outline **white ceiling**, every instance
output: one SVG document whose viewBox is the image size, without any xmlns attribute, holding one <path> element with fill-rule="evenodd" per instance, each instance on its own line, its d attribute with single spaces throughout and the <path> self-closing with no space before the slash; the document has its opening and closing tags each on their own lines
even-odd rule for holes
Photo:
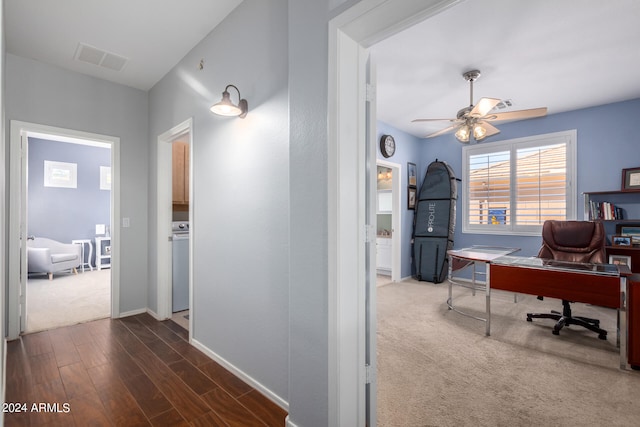
<svg viewBox="0 0 640 427">
<path fill-rule="evenodd" d="M 199 42 L 239 4 L 240 0 L 12 0 L 4 0 L 6 48 L 9 53 L 51 64 L 67 69 L 147 91 L 168 72 Z M 84 43 L 99 49 L 128 58 L 128 62 L 120 72 L 95 65 L 73 60 L 79 43 Z"/>
<path fill-rule="evenodd" d="M 640 67 L 640 1 L 634 0 L 467 0 L 430 19 L 383 41 L 372 48 L 378 71 L 378 118 L 395 127 L 420 137 L 447 126 L 446 121 L 436 125 L 410 123 L 414 118 L 454 118 L 458 110 L 469 105 L 469 86 L 460 75 L 471 69 L 479 69 L 483 74 L 474 86 L 474 102 L 483 97 L 511 99 L 514 105 L 510 110 L 547 106 L 549 114 L 640 97 L 640 79 L 636 74 Z M 8 52 L 147 91 L 174 66 L 242 1 L 240 0 L 5 0 L 6 47 Z M 119 72 L 74 60 L 74 55 L 80 42 L 130 59 L 123 70 Z"/>
<path fill-rule="evenodd" d="M 447 127 L 450 122 L 410 123 L 415 118 L 455 118 L 458 110 L 469 105 L 469 84 L 462 78 L 462 72 L 478 68 L 483 74 L 474 85 L 474 104 L 481 97 L 512 99 L 514 106 L 501 112 L 547 106 L 551 114 L 640 97 L 640 0 L 535 0 L 525 1 L 503 0 L 468 0 L 426 21 L 381 42 L 372 48 L 377 68 L 377 115 L 380 120 L 413 135 L 420 137 Z"/>
</svg>

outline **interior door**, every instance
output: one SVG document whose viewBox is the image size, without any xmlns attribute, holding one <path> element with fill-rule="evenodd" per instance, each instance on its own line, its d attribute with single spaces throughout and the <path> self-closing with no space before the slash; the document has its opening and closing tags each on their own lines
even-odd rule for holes
<svg viewBox="0 0 640 427">
<path fill-rule="evenodd" d="M 27 280 L 28 276 L 27 263 L 27 227 L 26 223 L 27 213 L 27 170 L 28 150 L 27 135 L 24 131 L 20 133 L 21 145 L 20 180 L 20 263 L 20 334 L 26 330 L 27 322 Z"/>
<path fill-rule="evenodd" d="M 365 105 L 366 139 L 365 156 L 366 160 L 365 193 L 365 214 L 368 233 L 368 238 L 365 243 L 365 264 L 366 268 L 365 277 L 366 288 L 365 295 L 365 358 L 367 383 L 365 387 L 366 411 L 366 425 L 371 426 L 377 425 L 376 410 L 377 412 L 376 397 L 377 393 L 376 360 L 376 264 L 377 176 L 376 142 L 377 138 L 375 85 L 376 79 L 375 64 L 366 50 L 366 101 Z"/>
</svg>

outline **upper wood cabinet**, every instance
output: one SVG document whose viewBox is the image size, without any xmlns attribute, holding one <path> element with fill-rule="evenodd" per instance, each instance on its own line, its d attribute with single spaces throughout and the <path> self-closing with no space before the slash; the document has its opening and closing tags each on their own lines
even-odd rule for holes
<svg viewBox="0 0 640 427">
<path fill-rule="evenodd" d="M 172 145 L 172 170 L 173 192 L 173 204 L 189 204 L 189 163 L 189 144 L 182 142 L 174 142 Z"/>
</svg>

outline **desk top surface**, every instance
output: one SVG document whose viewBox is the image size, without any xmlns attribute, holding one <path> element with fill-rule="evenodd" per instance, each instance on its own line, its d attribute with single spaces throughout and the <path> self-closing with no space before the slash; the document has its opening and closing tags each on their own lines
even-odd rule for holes
<svg viewBox="0 0 640 427">
<path fill-rule="evenodd" d="M 545 259 L 534 257 L 528 257 L 508 256 L 508 255 L 493 259 L 490 264 L 497 265 L 510 266 L 526 268 L 551 270 L 578 273 L 592 274 L 614 276 L 620 276 L 620 271 L 616 265 L 608 264 L 580 263 L 576 262 L 560 261 L 549 259 Z"/>
<path fill-rule="evenodd" d="M 484 262 L 490 262 L 501 257 L 512 254 L 520 250 L 519 248 L 496 247 L 492 246 L 474 246 L 455 250 L 449 250 L 448 254 L 456 258 L 467 259 L 465 260 Z"/>
</svg>

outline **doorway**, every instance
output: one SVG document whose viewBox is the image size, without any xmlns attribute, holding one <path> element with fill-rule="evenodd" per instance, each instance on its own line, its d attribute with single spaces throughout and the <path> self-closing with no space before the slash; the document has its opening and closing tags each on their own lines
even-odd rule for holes
<svg viewBox="0 0 640 427">
<path fill-rule="evenodd" d="M 402 254 L 401 239 L 402 235 L 401 224 L 401 181 L 402 165 L 382 160 L 378 160 L 376 176 L 377 188 L 376 219 L 376 260 L 377 286 L 400 281 L 401 277 L 401 264 Z"/>
<path fill-rule="evenodd" d="M 95 171 L 96 181 L 90 184 L 97 187 L 109 185 L 108 204 L 108 213 L 104 213 L 100 224 L 105 231 L 109 230 L 108 257 L 110 267 L 106 280 L 108 306 L 106 316 L 117 317 L 119 313 L 119 229 L 113 226 L 119 222 L 119 138 L 36 124 L 16 121 L 11 121 L 10 184 L 9 231 L 9 282 L 7 303 L 8 321 L 8 339 L 16 339 L 22 333 L 27 331 L 29 310 L 28 305 L 28 265 L 27 258 L 29 213 L 28 202 L 29 141 L 43 140 L 52 143 L 74 144 L 78 147 L 98 147 L 109 150 L 107 156 L 109 165 Z M 77 162 L 53 162 L 46 168 L 44 164 L 34 168 L 42 167 L 43 175 L 39 176 L 43 181 L 43 185 L 60 184 L 67 189 L 73 190 L 71 183 L 75 177 L 77 186 L 78 175 Z M 79 239 L 70 239 L 82 241 L 71 246 L 82 246 L 81 254 L 84 258 L 78 268 L 85 267 L 85 273 L 94 260 L 89 261 L 89 242 L 96 237 L 95 232 L 97 224 L 93 224 L 90 230 L 73 230 Z M 92 252 L 98 253 L 92 241 Z M 77 201 L 72 207 L 79 211 Z M 50 224 L 49 229 L 56 228 Z M 46 225 L 38 224 L 46 229 Z"/>
<path fill-rule="evenodd" d="M 156 239 L 157 243 L 156 263 L 157 285 L 157 309 L 156 318 L 161 319 L 171 319 L 174 315 L 173 293 L 174 259 L 174 231 L 173 226 L 177 223 L 188 224 L 189 235 L 186 246 L 183 238 L 179 243 L 189 254 L 183 260 L 186 264 L 188 293 L 186 297 L 188 301 L 186 312 L 177 315 L 174 321 L 189 330 L 190 340 L 193 328 L 192 297 L 192 262 L 194 226 L 193 219 L 193 192 L 194 186 L 193 179 L 193 120 L 189 119 L 158 136 L 157 143 L 157 207 Z M 179 152 L 178 147 L 182 147 L 183 155 L 182 159 L 183 165 L 179 167 L 178 161 L 174 162 L 174 150 Z M 167 170 L 171 170 L 172 174 L 166 174 Z M 177 186 L 182 188 L 174 188 L 174 182 Z M 179 179 L 174 181 L 174 175 Z M 182 179 L 182 185 L 178 184 Z"/>
<path fill-rule="evenodd" d="M 362 183 L 367 181 L 366 151 L 375 149 L 374 141 L 367 141 L 367 121 L 362 112 L 367 110 L 363 105 L 367 90 L 368 48 L 387 37 L 439 13 L 460 2 L 460 0 L 407 1 L 403 0 L 362 0 L 330 21 L 329 26 L 328 136 L 329 204 L 329 236 L 336 236 L 330 239 L 328 263 L 331 274 L 328 282 L 330 330 L 329 335 L 329 384 L 329 409 L 331 425 L 376 425 L 375 389 L 367 395 L 366 384 L 375 384 L 376 365 L 365 364 L 366 342 L 375 342 L 376 327 L 367 329 L 367 314 L 377 311 L 375 305 L 368 302 L 364 291 L 353 291 L 366 289 L 367 259 L 374 257 L 367 247 L 359 244 L 363 237 L 355 233 L 348 233 L 343 230 L 366 230 L 375 220 L 359 213 L 364 212 L 367 198 L 375 200 L 374 187 L 368 190 Z M 340 168 L 340 165 L 354 165 L 356 177 Z M 354 325 L 354 319 L 344 313 L 359 313 Z M 353 123 L 355 126 L 340 126 L 341 123 Z M 345 87 L 357 88 L 346 92 Z M 351 254 L 345 261 L 344 254 Z"/>
<path fill-rule="evenodd" d="M 31 333 L 108 317 L 110 313 L 111 272 L 110 267 L 110 235 L 111 149 L 110 144 L 100 142 L 62 138 L 56 135 L 36 135 L 29 132 L 24 152 L 27 156 L 26 187 L 27 210 L 26 214 L 27 250 L 26 326 L 23 332 Z M 50 265 L 41 256 L 47 250 L 54 256 L 77 257 L 69 263 L 62 261 Z M 58 245 L 62 253 L 53 253 Z"/>
</svg>

